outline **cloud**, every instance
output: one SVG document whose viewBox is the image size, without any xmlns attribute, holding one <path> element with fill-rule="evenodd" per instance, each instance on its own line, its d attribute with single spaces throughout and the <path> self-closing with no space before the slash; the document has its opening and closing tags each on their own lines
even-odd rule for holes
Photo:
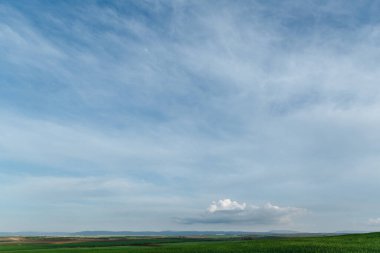
<svg viewBox="0 0 380 253">
<path fill-rule="evenodd" d="M 256 225 L 279 225 L 290 224 L 293 220 L 294 217 L 304 214 L 306 210 L 302 208 L 292 207 L 282 207 L 274 205 L 270 203 L 261 206 L 249 205 L 228 199 L 224 199 L 212 203 L 207 210 L 207 212 L 196 217 L 181 219 L 178 221 L 185 224 L 240 224 L 242 223 Z"/>
<path fill-rule="evenodd" d="M 368 225 L 373 226 L 380 226 L 380 218 L 372 218 L 368 220 Z"/>
<path fill-rule="evenodd" d="M 309 1 L 286 1 L 274 4 L 270 1 L 221 1 L 216 9 L 212 1 L 155 1 L 153 9 L 151 3 L 109 1 L 102 3 L 85 1 L 72 4 L 37 3 L 29 9 L 12 1 L 7 1 L 0 5 L 0 44 L 4 51 L 0 60 L 0 166 L 2 173 L 12 176 L 26 175 L 27 180 L 12 181 L 14 188 L 8 191 L 13 201 L 24 202 L 22 191 L 32 196 L 33 202 L 55 202 L 43 194 L 44 190 L 61 196 L 62 202 L 81 201 L 77 196 L 102 196 L 102 200 L 111 199 L 115 192 L 128 193 L 131 182 L 142 182 L 133 199 L 118 197 L 121 206 L 144 199 L 151 200 L 150 204 L 138 207 L 153 216 L 159 205 L 168 212 L 157 221 L 175 216 L 190 217 L 187 211 L 212 199 L 230 195 L 249 200 L 256 191 L 257 202 L 264 203 L 268 199 L 319 210 L 322 218 L 316 226 L 334 226 L 351 212 L 358 213 L 380 208 L 376 204 L 379 178 L 379 131 L 380 85 L 379 51 L 380 26 L 376 16 L 360 2 L 348 5 L 344 0 L 316 4 Z M 274 205 L 253 206 L 235 201 L 220 200 L 210 205 L 208 212 L 186 221 L 202 223 L 214 221 L 237 223 L 273 223 L 291 220 L 296 210 Z M 13 229 L 20 216 L 12 215 L 11 205 L 4 205 L 11 215 L 5 216 Z M 39 223 L 48 226 L 42 210 Z M 149 185 L 165 187 L 164 193 Z M 93 217 L 87 224 L 94 224 L 100 217 Z M 68 189 L 77 189 L 81 194 L 76 195 Z M 368 197 L 363 201 L 357 191 Z M 152 201 L 164 203 L 153 207 Z M 120 185 L 120 190 L 116 190 L 112 185 Z"/>
<path fill-rule="evenodd" d="M 233 201 L 229 199 L 223 199 L 225 200 L 220 200 L 217 202 L 212 202 L 212 203 L 207 210 L 208 210 L 209 213 L 212 213 L 222 211 L 223 211 L 244 210 L 246 207 L 246 203 L 239 204 L 237 201 Z"/>
<path fill-rule="evenodd" d="M 135 182 L 131 182 L 123 178 L 88 177 L 79 177 L 35 176 L 23 176 L 25 177 L 6 178 L 11 182 L 2 182 L 1 191 L 8 194 L 12 193 L 13 197 L 31 198 L 35 200 L 40 198 L 44 203 L 48 198 L 49 201 L 56 200 L 60 201 L 65 200 L 70 200 L 78 202 L 91 199 L 101 199 L 113 197 L 119 197 L 129 192 L 135 191 L 137 187 Z"/>
</svg>

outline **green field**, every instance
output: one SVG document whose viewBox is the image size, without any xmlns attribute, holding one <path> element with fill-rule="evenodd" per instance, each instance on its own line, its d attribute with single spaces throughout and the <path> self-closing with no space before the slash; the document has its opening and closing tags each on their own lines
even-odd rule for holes
<svg viewBox="0 0 380 253">
<path fill-rule="evenodd" d="M 106 237 L 102 238 L 64 237 L 24 237 L 0 238 L 0 252 L 43 252 L 47 253 L 54 252 L 66 253 L 71 252 L 99 252 L 97 253 L 110 252 L 116 253 L 123 252 L 149 253 L 162 252 L 190 252 L 199 253 L 234 252 L 281 253 L 365 253 L 380 252 L 380 233 L 368 233 L 370 234 L 334 236 L 306 237 L 221 237 L 184 238 L 176 237 Z"/>
</svg>

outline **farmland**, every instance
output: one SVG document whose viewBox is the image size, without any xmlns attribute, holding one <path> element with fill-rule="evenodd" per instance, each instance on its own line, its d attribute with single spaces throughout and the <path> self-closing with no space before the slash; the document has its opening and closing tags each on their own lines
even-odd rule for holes
<svg viewBox="0 0 380 253">
<path fill-rule="evenodd" d="M 148 253 L 163 252 L 194 252 L 198 253 L 229 252 L 234 252 L 281 253 L 365 253 L 380 252 L 380 233 L 371 233 L 367 234 L 333 236 L 297 237 L 257 237 L 253 236 L 237 237 L 167 237 L 89 237 L 0 237 L 0 253 L 33 252 L 42 252 L 47 253 L 58 252 L 62 253 L 75 252 L 95 252 L 99 253 L 106 252 L 111 252 L 115 253 L 124 252 Z"/>
</svg>

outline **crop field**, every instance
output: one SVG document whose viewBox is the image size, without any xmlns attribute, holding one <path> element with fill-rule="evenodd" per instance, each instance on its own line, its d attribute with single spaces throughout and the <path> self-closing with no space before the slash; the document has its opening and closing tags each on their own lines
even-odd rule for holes
<svg viewBox="0 0 380 253">
<path fill-rule="evenodd" d="M 232 252 L 283 253 L 365 253 L 380 252 L 380 233 L 368 233 L 370 234 L 334 236 L 306 237 L 199 237 L 102 237 L 86 237 L 4 237 L 0 238 L 0 252 L 42 252 L 46 253 L 55 252 L 65 253 L 72 252 L 94 252 L 98 253 L 109 252 L 117 253 L 122 252 L 150 253 L 161 252 L 193 252 L 195 253 Z"/>
</svg>

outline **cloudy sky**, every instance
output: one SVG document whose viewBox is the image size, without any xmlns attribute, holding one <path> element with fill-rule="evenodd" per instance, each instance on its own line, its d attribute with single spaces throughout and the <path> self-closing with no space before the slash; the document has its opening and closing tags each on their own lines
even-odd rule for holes
<svg viewBox="0 0 380 253">
<path fill-rule="evenodd" d="M 222 1 L 141 0 L 131 1 L 78 1 L 0 0 L 0 231 L 158 230 L 236 230 L 261 231 L 288 229 L 301 231 L 380 230 L 380 64 L 380 1 L 306 1 Z"/>
</svg>

